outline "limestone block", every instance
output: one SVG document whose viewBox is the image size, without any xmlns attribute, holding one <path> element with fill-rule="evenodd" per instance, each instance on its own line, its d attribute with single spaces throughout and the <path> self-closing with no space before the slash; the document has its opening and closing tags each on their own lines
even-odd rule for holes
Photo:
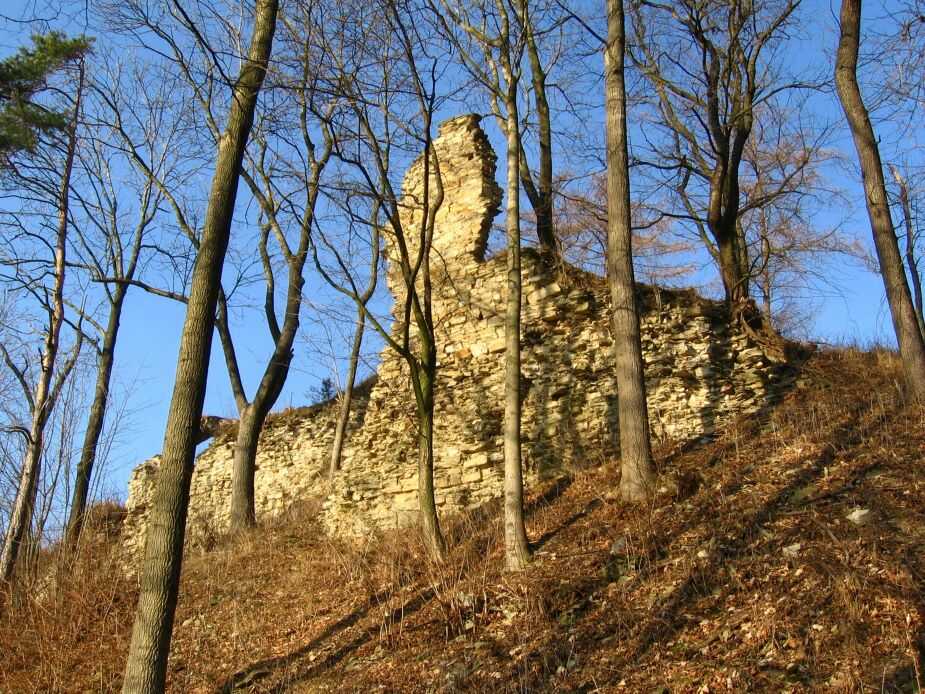
<svg viewBox="0 0 925 694">
<path fill-rule="evenodd" d="M 479 468 L 489 466 L 489 458 L 487 452 L 473 453 L 462 460 L 462 465 L 464 469 Z"/>
<path fill-rule="evenodd" d="M 481 481 L 482 477 L 482 469 L 471 469 L 464 472 L 461 476 L 461 481 L 465 484 L 477 482 Z"/>
<path fill-rule="evenodd" d="M 396 494 L 391 497 L 391 506 L 394 510 L 401 511 L 414 511 L 419 508 L 418 495 L 415 491 Z"/>
</svg>

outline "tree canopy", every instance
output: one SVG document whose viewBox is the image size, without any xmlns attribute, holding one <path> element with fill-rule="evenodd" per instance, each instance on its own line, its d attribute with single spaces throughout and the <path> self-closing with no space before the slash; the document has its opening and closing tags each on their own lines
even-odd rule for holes
<svg viewBox="0 0 925 694">
<path fill-rule="evenodd" d="M 16 53 L 0 62 L 0 164 L 5 163 L 10 155 L 19 151 L 31 151 L 35 148 L 39 134 L 64 128 L 67 122 L 66 115 L 36 101 L 36 97 L 47 88 L 49 77 L 69 63 L 79 59 L 91 48 L 92 40 L 84 36 L 68 38 L 58 31 L 32 36 L 32 47 L 21 47 Z"/>
</svg>

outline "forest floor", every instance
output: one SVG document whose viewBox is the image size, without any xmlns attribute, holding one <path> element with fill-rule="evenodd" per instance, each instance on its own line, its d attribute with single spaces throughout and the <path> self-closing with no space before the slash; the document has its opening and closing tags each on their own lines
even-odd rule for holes
<svg viewBox="0 0 925 694">
<path fill-rule="evenodd" d="M 898 403 L 896 358 L 885 351 L 836 350 L 818 353 L 807 363 L 802 381 L 774 410 L 730 424 L 717 438 L 658 450 L 659 494 L 646 506 L 626 506 L 611 493 L 619 486 L 616 464 L 582 472 L 533 491 L 528 500 L 528 528 L 536 558 L 525 573 L 503 573 L 499 505 L 444 522 L 452 553 L 442 565 L 428 559 L 413 532 L 387 533 L 360 546 L 326 537 L 317 525 L 317 504 L 306 504 L 272 526 L 191 553 L 185 563 L 169 664 L 170 692 L 764 692 L 921 692 L 925 671 L 925 410 Z M 72 576 L 40 599 L 0 603 L 0 692 L 107 692 L 119 689 L 137 592 L 133 582 L 120 577 L 103 540 L 81 558 Z"/>
</svg>

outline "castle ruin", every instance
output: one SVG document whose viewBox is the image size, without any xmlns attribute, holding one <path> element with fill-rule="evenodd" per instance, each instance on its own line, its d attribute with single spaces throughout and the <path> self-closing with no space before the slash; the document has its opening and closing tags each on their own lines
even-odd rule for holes
<svg viewBox="0 0 925 694">
<path fill-rule="evenodd" d="M 502 445 L 505 257 L 484 257 L 489 228 L 500 207 L 501 192 L 495 180 L 496 155 L 474 114 L 445 121 L 434 144 L 444 187 L 444 201 L 437 214 L 431 260 L 439 360 L 435 413 L 435 481 L 438 508 L 442 514 L 471 508 L 501 496 L 503 475 Z M 260 437 L 255 484 L 258 519 L 267 519 L 285 512 L 293 503 L 324 493 L 323 523 L 333 533 L 355 535 L 416 523 L 418 513 L 414 400 L 404 362 L 386 346 L 371 390 L 357 397 L 343 454 L 342 469 L 332 484 L 325 479 L 337 412 L 336 402 L 270 416 Z M 537 252 L 524 248 L 522 337 L 523 453 L 527 486 L 573 469 L 605 463 L 618 456 L 617 392 L 613 364 L 608 291 L 602 279 L 574 268 L 553 269 Z M 730 321 L 724 306 L 691 293 L 640 286 L 641 324 L 651 430 L 656 439 L 688 440 L 711 432 L 734 417 L 759 411 L 768 406 L 793 377 L 793 367 L 770 356 Z M 227 527 L 230 507 L 233 434 L 220 434 L 197 459 L 192 480 L 189 515 L 192 533 L 204 525 L 220 531 Z M 157 472 L 157 458 L 136 467 L 130 481 L 123 541 L 130 552 L 140 551 Z M 406 227 L 421 215 L 414 203 L 424 181 L 420 158 L 406 173 L 404 189 Z M 389 273 L 389 287 L 397 297 L 404 290 L 394 268 Z"/>
</svg>

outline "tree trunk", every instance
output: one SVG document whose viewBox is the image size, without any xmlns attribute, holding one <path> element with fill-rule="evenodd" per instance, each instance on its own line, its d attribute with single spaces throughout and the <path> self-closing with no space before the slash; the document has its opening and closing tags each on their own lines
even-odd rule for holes
<svg viewBox="0 0 925 694">
<path fill-rule="evenodd" d="M 446 543 L 440 528 L 435 499 L 433 442 L 434 436 L 434 405 L 437 368 L 437 355 L 432 308 L 433 289 L 430 268 L 430 260 L 436 215 L 444 200 L 444 191 L 439 161 L 434 152 L 431 131 L 432 112 L 425 110 L 424 125 L 426 136 L 424 152 L 423 189 L 424 213 L 422 217 L 417 251 L 418 255 L 413 270 L 409 262 L 403 272 L 408 290 L 420 348 L 418 360 L 409 354 L 407 361 L 410 367 L 418 414 L 418 434 L 419 438 L 418 477 L 419 510 L 427 544 L 433 556 L 442 561 L 446 555 Z M 404 333 L 406 350 L 409 344 L 410 333 L 406 325 Z M 431 178 L 436 190 L 431 192 Z M 418 275 L 421 289 L 417 291 Z"/>
<path fill-rule="evenodd" d="M 421 395 L 418 402 L 418 486 L 419 508 L 425 539 L 433 556 L 441 560 L 446 556 L 447 546 L 440 527 L 436 508 L 434 478 L 434 387 L 435 367 L 422 365 L 416 378 L 418 385 L 416 389 Z"/>
<path fill-rule="evenodd" d="M 914 241 L 912 234 L 912 226 L 910 221 L 909 228 L 909 236 L 906 243 L 906 261 L 913 288 L 915 312 L 920 331 L 925 341 L 925 305 L 923 305 L 923 293 L 921 279 L 918 268 L 918 264 L 915 252 Z"/>
<path fill-rule="evenodd" d="M 43 346 L 39 377 L 31 403 L 31 424 L 24 462 L 0 557 L 0 582 L 8 583 L 13 579 L 18 555 L 31 525 L 41 463 L 45 426 L 53 408 L 57 389 L 53 385 L 55 367 L 60 346 L 60 334 L 64 318 L 64 289 L 66 265 L 66 246 L 70 193 L 70 184 L 77 144 L 77 129 L 83 85 L 83 70 L 81 66 L 80 79 L 74 111 L 69 127 L 66 155 L 58 195 L 58 215 L 54 257 L 54 279 L 48 315 L 49 320 Z"/>
<path fill-rule="evenodd" d="M 345 386 L 341 398 L 340 408 L 336 424 L 329 468 L 329 479 L 333 479 L 335 475 L 341 468 L 342 451 L 347 427 L 350 415 L 353 391 L 365 327 L 365 311 L 364 307 L 359 307 Z"/>
<path fill-rule="evenodd" d="M 907 227 L 906 254 L 906 261 L 913 289 L 914 301 L 914 306 L 920 332 L 925 340 L 925 306 L 923 306 L 923 293 L 921 279 L 918 268 L 918 264 L 915 251 L 913 228 L 910 215 L 908 208 L 904 214 L 908 214 L 906 223 Z"/>
<path fill-rule="evenodd" d="M 512 71 L 506 67 L 505 78 L 509 85 L 506 102 L 507 116 L 507 213 L 506 223 L 508 259 L 507 266 L 507 293 L 505 327 L 505 400 L 503 436 L 504 442 L 504 516 L 505 566 L 508 571 L 522 570 L 530 560 L 530 552 L 524 523 L 522 459 L 521 454 L 521 411 L 520 388 L 521 371 L 520 334 L 522 294 L 518 163 L 520 155 L 516 84 L 511 85 Z"/>
<path fill-rule="evenodd" d="M 539 159 L 538 179 L 535 194 L 529 196 L 536 218 L 536 231 L 541 248 L 555 258 L 559 257 L 560 251 L 555 233 L 553 218 L 553 187 L 552 132 L 550 111 L 546 90 L 546 75 L 541 62 L 531 19 L 524 13 L 527 37 L 526 47 L 530 64 L 533 89 L 537 112 Z M 525 158 L 521 152 L 519 156 L 524 163 Z"/>
<path fill-rule="evenodd" d="M 370 274 L 368 284 L 363 293 L 357 297 L 357 318 L 346 382 L 335 432 L 329 469 L 329 479 L 333 479 L 336 473 L 341 467 L 342 452 L 352 404 L 353 391 L 365 329 L 367 304 L 375 292 L 378 281 L 380 246 L 379 216 L 380 204 L 375 200 L 370 218 L 372 233 L 371 239 Z M 442 205 L 442 185 L 441 187 L 441 201 Z"/>
<path fill-rule="evenodd" d="M 254 527 L 256 523 L 254 479 L 255 481 L 256 456 L 260 433 L 264 418 L 260 417 L 256 407 L 252 402 L 240 412 L 237 435 L 234 447 L 233 460 L 231 507 L 230 514 L 230 529 L 234 532 Z"/>
<path fill-rule="evenodd" d="M 620 496 L 627 501 L 641 501 L 651 493 L 654 478 L 650 442 L 639 321 L 632 259 L 630 198 L 624 72 L 625 29 L 622 0 L 608 0 L 608 45 L 605 54 L 608 187 L 608 280 L 611 296 L 618 397 L 621 462 Z"/>
<path fill-rule="evenodd" d="M 77 466 L 74 493 L 68 520 L 65 541 L 65 546 L 71 551 L 76 549 L 84 522 L 92 474 L 97 455 L 99 441 L 102 433 L 108 401 L 116 345 L 120 326 L 121 314 L 127 287 L 121 284 L 116 285 L 97 366 L 97 378 L 94 395 L 89 414 L 80 459 Z"/>
<path fill-rule="evenodd" d="M 165 690 L 167 660 L 178 593 L 195 444 L 203 405 L 217 300 L 244 152 L 253 122 L 257 96 L 264 79 L 271 51 L 278 7 L 278 0 L 257 0 L 252 41 L 234 88 L 225 132 L 219 143 L 218 153 L 200 245 L 194 269 L 186 317 L 182 333 L 174 390 L 166 429 L 162 459 L 150 512 L 140 579 L 140 591 L 123 685 L 123 693 L 156 694 Z"/>
<path fill-rule="evenodd" d="M 268 414 L 276 402 L 286 382 L 293 355 L 292 349 L 300 324 L 304 267 L 311 241 L 311 232 L 320 174 L 330 152 L 329 148 L 320 161 L 313 159 L 313 177 L 300 230 L 299 245 L 296 253 L 291 253 L 286 243 L 279 242 L 284 249 L 288 278 L 283 320 L 281 329 L 275 313 L 273 271 L 266 248 L 268 233 L 264 233 L 259 247 L 267 280 L 264 310 L 269 330 L 274 343 L 274 351 L 267 363 L 252 402 L 248 404 L 231 336 L 224 293 L 220 293 L 217 326 L 237 406 L 240 414 L 233 469 L 230 527 L 233 532 L 256 526 L 255 491 L 256 458 L 259 436 Z M 275 209 L 264 206 L 264 212 L 269 217 L 275 217 Z"/>
<path fill-rule="evenodd" d="M 30 432 L 31 440 L 27 445 L 26 454 L 14 503 L 0 559 L 0 582 L 9 583 L 13 580 L 20 552 L 26 544 L 32 517 L 41 465 L 41 458 L 43 442 L 43 426 L 36 426 L 36 418 L 33 416 L 33 425 Z"/>
<path fill-rule="evenodd" d="M 860 36 L 861 0 L 843 0 L 841 8 L 840 33 L 835 70 L 836 88 L 853 136 L 860 163 L 866 196 L 866 202 L 879 263 L 896 335 L 906 383 L 911 397 L 918 402 L 925 402 L 925 346 L 911 298 L 895 233 L 890 216 L 882 165 L 876 138 L 856 80 Z"/>
<path fill-rule="evenodd" d="M 723 284 L 726 302 L 734 310 L 745 305 L 749 297 L 749 286 L 748 277 L 743 270 L 744 261 L 740 235 L 734 222 L 728 229 L 720 223 L 715 226 L 711 226 L 717 246 L 720 273 Z"/>
<path fill-rule="evenodd" d="M 245 406 L 241 411 L 233 458 L 230 529 L 235 532 L 256 526 L 255 489 L 256 457 L 260 435 L 269 412 L 277 400 L 287 377 L 292 357 L 291 346 L 298 328 L 297 312 L 301 293 L 295 301 L 295 312 L 287 317 L 287 324 L 280 337 L 273 355 L 268 364 L 253 401 Z"/>
<path fill-rule="evenodd" d="M 914 305 L 920 331 L 925 338 L 925 312 L 923 312 L 923 297 L 922 288 L 915 251 L 915 234 L 908 185 L 906 181 L 896 167 L 892 167 L 892 173 L 900 189 L 900 200 L 906 233 L 905 258 L 912 286 L 914 299 Z"/>
<path fill-rule="evenodd" d="M 252 401 L 247 403 L 239 377 L 236 387 L 240 395 L 239 404 L 239 421 L 233 458 L 230 518 L 230 530 L 234 532 L 256 527 L 255 488 L 256 458 L 260 435 L 269 412 L 277 401 L 287 378 L 293 355 L 292 348 L 300 322 L 299 315 L 304 281 L 302 275 L 305 256 L 304 252 L 293 257 L 289 264 L 289 279 L 285 317 L 282 330 L 273 330 L 275 346 Z M 234 358 L 227 322 L 224 326 L 223 346 L 226 352 L 226 361 L 231 365 Z M 227 311 L 222 311 L 222 321 L 227 320 Z M 237 366 L 235 361 L 233 368 L 237 374 Z"/>
</svg>

